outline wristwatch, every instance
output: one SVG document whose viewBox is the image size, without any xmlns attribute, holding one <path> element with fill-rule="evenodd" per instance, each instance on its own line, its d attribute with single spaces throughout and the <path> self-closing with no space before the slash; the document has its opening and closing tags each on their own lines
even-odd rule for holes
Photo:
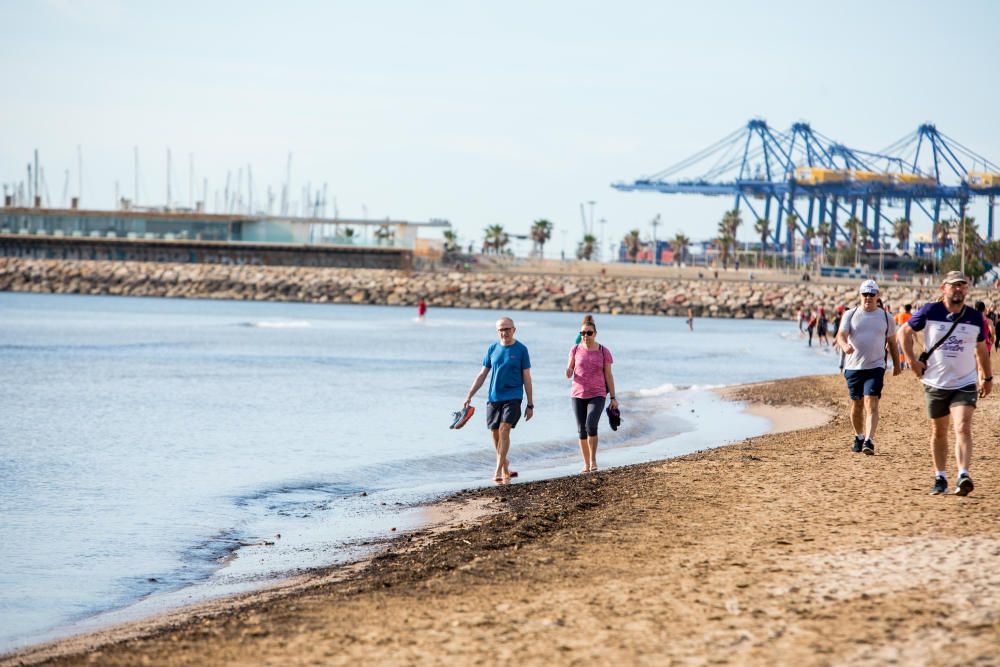
<svg viewBox="0 0 1000 667">
<path fill-rule="evenodd" d="M 983 382 L 991 382 L 993 381 L 993 377 L 991 376 L 984 378 Z"/>
<path fill-rule="evenodd" d="M 533 409 L 534 407 L 534 405 L 530 403 L 526 405 L 527 409 Z"/>
</svg>

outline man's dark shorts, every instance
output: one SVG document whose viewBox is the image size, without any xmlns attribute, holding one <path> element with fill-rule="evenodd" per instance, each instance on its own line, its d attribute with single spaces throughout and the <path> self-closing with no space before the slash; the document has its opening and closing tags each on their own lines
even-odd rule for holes
<svg viewBox="0 0 1000 667">
<path fill-rule="evenodd" d="M 521 399 L 487 403 L 487 425 L 490 430 L 496 430 L 500 428 L 500 422 L 510 424 L 513 429 L 518 422 L 521 416 Z"/>
<path fill-rule="evenodd" d="M 885 368 L 876 368 L 874 369 L 844 370 L 844 374 L 847 384 L 851 401 L 861 400 L 865 396 L 873 396 L 881 398 L 884 381 Z"/>
<path fill-rule="evenodd" d="M 976 408 L 978 393 L 977 385 L 973 383 L 957 389 L 938 389 L 924 385 L 925 398 L 928 416 L 934 420 L 950 414 L 950 408 L 954 405 L 968 405 Z"/>
</svg>

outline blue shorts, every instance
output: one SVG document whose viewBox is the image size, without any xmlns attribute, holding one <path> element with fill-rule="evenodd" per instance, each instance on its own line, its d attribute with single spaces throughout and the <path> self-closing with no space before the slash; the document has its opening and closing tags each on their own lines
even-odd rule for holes
<svg viewBox="0 0 1000 667">
<path fill-rule="evenodd" d="M 872 369 L 845 370 L 844 375 L 848 388 L 851 401 L 861 400 L 865 396 L 873 396 L 881 398 L 884 381 L 885 368 L 876 368 Z"/>
</svg>

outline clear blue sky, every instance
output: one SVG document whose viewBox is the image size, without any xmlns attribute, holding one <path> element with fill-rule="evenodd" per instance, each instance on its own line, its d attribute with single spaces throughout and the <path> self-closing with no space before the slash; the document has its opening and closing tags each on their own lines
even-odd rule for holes
<svg viewBox="0 0 1000 667">
<path fill-rule="evenodd" d="M 757 116 L 782 130 L 799 119 L 850 146 L 878 150 L 927 121 L 995 162 L 1000 160 L 1000 1 L 807 3 L 803 2 L 613 2 L 129 2 L 113 0 L 7 0 L 0 5 L 0 76 L 4 90 L 0 112 L 0 182 L 22 181 L 33 149 L 39 148 L 54 205 L 61 199 L 66 168 L 71 170 L 70 195 L 76 192 L 76 145 L 84 147 L 84 205 L 111 207 L 116 179 L 131 197 L 133 145 L 140 148 L 143 204 L 165 201 L 165 151 L 172 148 L 174 197 L 180 205 L 188 202 L 188 155 L 194 153 L 197 184 L 207 177 L 210 205 L 229 172 L 252 164 L 258 201 L 267 185 L 280 189 L 288 153 L 294 153 L 292 197 L 297 200 L 306 181 L 336 196 L 341 216 L 406 219 L 448 218 L 466 240 L 480 240 L 484 226 L 498 222 L 513 232 L 526 232 L 533 220 L 545 217 L 557 226 L 551 248 L 574 247 L 581 234 L 579 203 L 594 200 L 596 218 L 605 218 L 608 241 L 661 215 L 660 238 L 681 231 L 696 239 L 711 236 L 730 199 L 616 192 L 608 184 L 656 172 L 701 149 Z M 971 212 L 984 221 L 985 205 L 979 202 Z M 918 217 L 916 232 L 930 226 Z"/>
</svg>

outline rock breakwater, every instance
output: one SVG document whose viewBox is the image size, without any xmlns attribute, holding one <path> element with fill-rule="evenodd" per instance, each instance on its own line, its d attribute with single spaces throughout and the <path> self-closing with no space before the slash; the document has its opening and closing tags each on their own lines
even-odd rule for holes
<svg viewBox="0 0 1000 667">
<path fill-rule="evenodd" d="M 769 283 L 755 280 L 753 284 L 730 281 L 452 272 L 414 273 L 391 270 L 150 263 L 52 260 L 0 258 L 0 291 L 63 293 L 157 297 L 340 303 L 415 306 L 422 297 L 432 307 L 446 307 L 684 316 L 690 307 L 697 317 L 776 319 L 794 319 L 801 308 L 832 307 L 857 303 L 856 288 L 852 285 L 813 283 Z M 897 285 L 884 288 L 882 297 L 895 306 L 911 302 L 917 304 L 936 297 L 938 289 Z M 986 298 L 985 292 L 975 291 L 974 298 Z"/>
</svg>

